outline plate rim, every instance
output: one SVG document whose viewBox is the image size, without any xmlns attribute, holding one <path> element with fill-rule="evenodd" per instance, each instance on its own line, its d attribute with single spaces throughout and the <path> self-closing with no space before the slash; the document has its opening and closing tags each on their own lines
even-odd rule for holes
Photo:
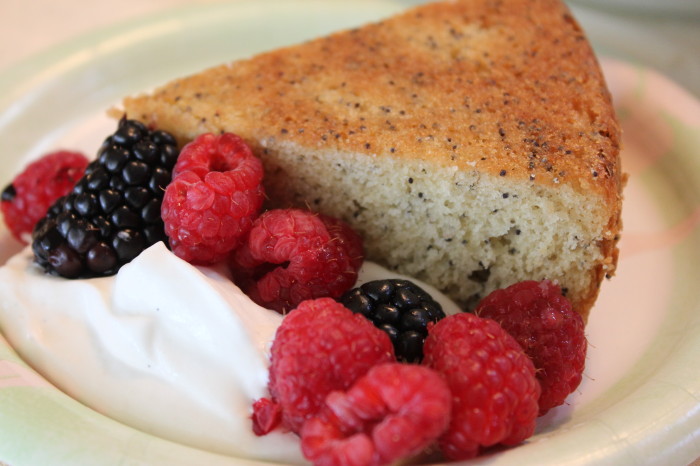
<svg viewBox="0 0 700 466">
<path fill-rule="evenodd" d="M 134 27 L 147 26 L 150 22 L 182 17 L 198 12 L 203 8 L 218 8 L 225 4 L 203 5 L 173 8 L 167 11 L 141 17 L 138 21 L 120 24 L 94 32 L 86 34 L 59 45 L 0 71 L 0 89 L 5 89 L 14 79 L 15 85 L 27 89 L 26 85 L 18 84 L 25 82 L 23 78 L 31 74 L 38 69 L 58 63 L 64 58 L 79 51 L 80 45 L 88 42 L 104 40 L 129 31 Z M 655 72 L 636 65 L 632 65 L 604 59 L 603 63 L 617 63 L 613 66 L 631 67 L 639 72 L 657 76 L 668 86 L 675 87 L 686 94 L 696 102 L 694 97 L 672 82 Z M 248 464 L 265 464 L 261 462 L 243 460 L 238 458 L 224 457 L 200 450 L 194 449 L 197 454 L 202 453 L 211 457 L 212 464 L 225 464 L 233 460 L 238 464 L 244 461 Z M 170 449 L 178 450 L 172 442 L 138 431 L 142 435 L 154 437 L 154 445 L 164 441 Z M 493 464 L 494 457 L 485 457 L 472 464 Z M 4 100 L 0 99 L 0 119 L 6 114 L 8 106 L 4 104 Z M 697 412 L 694 419 L 700 431 L 700 412 Z M 0 350 L 5 349 L 2 343 L 7 343 L 4 337 L 0 334 Z M 26 365 L 8 344 L 7 347 L 19 361 Z M 398 5 L 404 5 L 411 2 L 396 0 L 392 2 Z M 75 400 L 69 399 L 83 408 L 76 409 L 88 409 Z M 120 425 L 117 421 L 107 418 L 110 421 Z M 700 347 L 695 339 L 696 350 Z M 0 400 L 3 394 L 4 387 L 0 392 Z M 300 2 L 314 0 L 294 0 Z M 122 426 L 128 429 L 136 430 L 127 426 Z M 0 363 L 6 360 L 0 357 Z M 0 458 L 3 452 L 0 446 Z M 18 93 L 9 93 L 14 96 Z M 692 405 L 697 410 L 698 406 Z M 372 0 L 364 0 L 368 3 Z M 7 100 L 11 104 L 13 100 Z M 700 335 L 696 330 L 696 336 Z M 245 2 L 234 2 L 240 4 Z M 700 386 L 695 388 L 700 390 Z"/>
</svg>

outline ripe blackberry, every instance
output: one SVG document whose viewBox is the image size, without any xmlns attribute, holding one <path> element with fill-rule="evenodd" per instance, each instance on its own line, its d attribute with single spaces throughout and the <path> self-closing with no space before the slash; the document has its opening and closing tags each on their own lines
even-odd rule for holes
<svg viewBox="0 0 700 466">
<path fill-rule="evenodd" d="M 427 334 L 427 327 L 430 322 L 435 323 L 445 317 L 442 307 L 424 290 L 408 280 L 394 279 L 369 281 L 358 287 L 346 293 L 338 300 L 344 305 L 354 312 L 361 314 L 368 318 L 380 329 L 386 332 L 390 336 L 398 360 L 406 362 L 421 362 L 423 355 L 423 344 Z"/>
<path fill-rule="evenodd" d="M 84 175 L 69 194 L 57 200 L 34 229 L 32 246 L 36 261 L 49 273 L 71 278 L 113 275 L 124 264 L 129 262 L 148 246 L 166 239 L 160 214 L 160 209 L 164 191 L 171 179 L 171 172 L 178 155 L 177 144 L 171 135 L 162 131 L 151 131 L 139 122 L 122 118 L 115 133 L 106 138 L 99 151 L 97 159 L 89 164 Z"/>
</svg>

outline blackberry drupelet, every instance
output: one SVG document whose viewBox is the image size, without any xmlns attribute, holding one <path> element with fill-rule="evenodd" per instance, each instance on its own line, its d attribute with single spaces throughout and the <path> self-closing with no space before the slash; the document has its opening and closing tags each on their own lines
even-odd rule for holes
<svg viewBox="0 0 700 466">
<path fill-rule="evenodd" d="M 135 258 L 142 250 L 157 242 L 166 240 L 160 209 L 164 192 L 171 179 L 171 172 L 179 153 L 175 139 L 169 134 L 160 130 L 152 131 L 140 122 L 122 118 L 115 133 L 108 137 L 101 146 L 96 160 L 89 164 L 83 176 L 71 192 L 54 203 L 44 218 L 38 222 L 34 230 L 32 246 L 36 261 L 49 273 L 69 278 L 83 278 L 115 274 L 121 266 Z"/>
<path fill-rule="evenodd" d="M 423 344 L 427 334 L 427 327 L 429 322 L 437 322 L 445 316 L 441 306 L 424 290 L 408 280 L 394 279 L 386 279 L 367 282 L 345 293 L 339 300 L 344 305 L 352 311 L 363 315 L 369 319 L 380 329 L 388 334 L 394 346 L 397 359 L 404 362 L 421 362 L 423 355 Z"/>
</svg>

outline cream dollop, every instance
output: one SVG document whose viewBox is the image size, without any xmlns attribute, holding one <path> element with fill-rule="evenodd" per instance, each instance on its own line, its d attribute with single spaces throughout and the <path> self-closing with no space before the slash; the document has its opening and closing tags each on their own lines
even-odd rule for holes
<svg viewBox="0 0 700 466">
<path fill-rule="evenodd" d="M 39 372 L 64 392 L 95 410 L 131 426 L 164 438 L 206 450 L 234 456 L 272 461 L 303 462 L 297 437 L 290 433 L 275 432 L 259 438 L 252 433 L 250 415 L 253 401 L 267 395 L 267 384 L 269 348 L 283 317 L 254 303 L 233 284 L 223 269 L 192 266 L 173 255 L 161 242 L 146 250 L 112 277 L 77 280 L 68 280 L 47 275 L 35 264 L 29 247 L 9 260 L 0 270 L 0 329 L 18 353 Z M 372 263 L 366 263 L 361 270 L 359 282 L 396 275 Z M 438 300 L 448 314 L 459 311 L 456 306 L 433 288 L 420 283 Z"/>
</svg>

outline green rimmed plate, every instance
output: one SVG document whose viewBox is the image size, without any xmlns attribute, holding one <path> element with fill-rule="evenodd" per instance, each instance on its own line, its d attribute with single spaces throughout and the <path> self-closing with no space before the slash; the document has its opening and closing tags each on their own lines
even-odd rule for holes
<svg viewBox="0 0 700 466">
<path fill-rule="evenodd" d="M 700 378 L 694 369 L 700 354 L 700 293 L 698 287 L 700 252 L 700 138 L 700 102 L 656 73 L 616 61 L 603 62 L 625 132 L 624 168 L 631 176 L 626 192 L 623 236 L 618 276 L 605 285 L 587 328 L 591 344 L 585 381 L 568 403 L 541 419 L 537 435 L 525 444 L 469 463 L 508 464 L 685 464 L 700 456 Z M 171 79 L 218 63 L 390 15 L 412 3 L 398 0 L 342 2 L 315 0 L 276 0 L 263 3 L 250 0 L 180 9 L 102 31 L 50 51 L 12 68 L 0 76 L 0 134 L 5 154 L 0 160 L 0 180 L 3 186 L 26 161 L 53 147 L 71 147 L 93 153 L 112 124 L 103 113 L 125 95 L 142 91 Z M 157 438 L 112 420 L 71 399 L 30 369 L 4 340 L 0 339 L 0 460 L 10 464 L 246 464 L 242 459 L 224 457 Z M 0 239 L 0 256 L 9 254 L 18 247 L 2 231 Z"/>
</svg>

